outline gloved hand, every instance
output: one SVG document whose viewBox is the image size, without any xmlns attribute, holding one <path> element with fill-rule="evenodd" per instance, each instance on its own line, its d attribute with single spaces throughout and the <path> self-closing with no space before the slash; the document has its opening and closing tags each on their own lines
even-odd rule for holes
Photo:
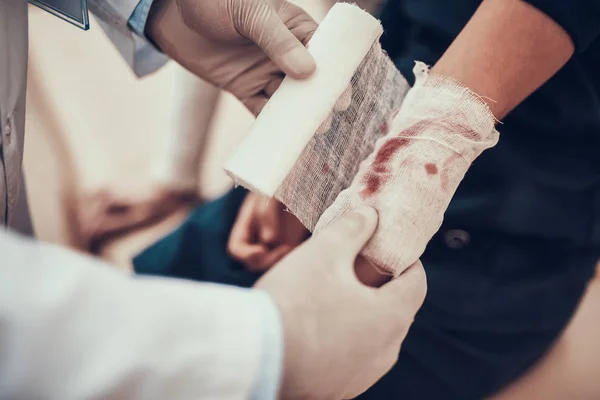
<svg viewBox="0 0 600 400">
<path fill-rule="evenodd" d="M 275 199 L 267 199 L 257 194 L 250 192 L 246 197 L 241 207 L 231 233 L 228 243 L 228 251 L 233 258 L 243 263 L 250 270 L 254 272 L 265 271 L 274 265 L 308 237 L 309 232 L 295 216 L 285 210 L 285 206 Z"/>
<path fill-rule="evenodd" d="M 235 95 L 256 115 L 284 78 L 282 72 L 298 79 L 308 77 L 315 69 L 314 60 L 303 45 L 307 43 L 317 26 L 313 19 L 300 8 L 284 0 L 155 0 L 150 11 L 146 33 L 167 55 L 201 78 Z"/>
<path fill-rule="evenodd" d="M 423 266 L 417 263 L 397 278 L 375 290 L 360 283 L 353 271 L 356 257 L 375 230 L 377 219 L 375 211 L 369 207 L 345 215 L 300 246 L 264 275 L 256 284 L 256 288 L 265 290 L 271 295 L 280 309 L 283 321 L 285 353 L 283 374 L 279 397 L 289 399 L 335 399 L 355 397 L 370 387 L 393 366 L 397 359 L 401 344 L 426 293 L 426 281 Z"/>
</svg>

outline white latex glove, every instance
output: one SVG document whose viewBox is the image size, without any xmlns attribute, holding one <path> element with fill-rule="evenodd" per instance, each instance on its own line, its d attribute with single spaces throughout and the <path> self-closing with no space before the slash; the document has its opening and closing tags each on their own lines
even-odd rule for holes
<svg viewBox="0 0 600 400">
<path fill-rule="evenodd" d="M 284 330 L 285 354 L 280 397 L 287 399 L 329 399 L 352 398 L 365 391 L 384 375 L 396 362 L 401 344 L 426 293 L 426 279 L 422 265 L 418 262 L 397 278 L 377 289 L 361 284 L 354 272 L 356 257 L 373 233 L 377 223 L 376 212 L 369 207 L 346 215 L 297 248 L 261 278 L 255 286 L 269 292 L 281 310 Z"/>
<path fill-rule="evenodd" d="M 282 81 L 284 73 L 299 79 L 307 77 L 315 70 L 315 62 L 304 46 L 313 34 L 317 26 L 313 19 L 302 9 L 284 0 L 155 0 L 151 9 L 147 27 L 147 34 L 166 54 L 201 78 L 235 95 L 256 115 Z"/>
</svg>

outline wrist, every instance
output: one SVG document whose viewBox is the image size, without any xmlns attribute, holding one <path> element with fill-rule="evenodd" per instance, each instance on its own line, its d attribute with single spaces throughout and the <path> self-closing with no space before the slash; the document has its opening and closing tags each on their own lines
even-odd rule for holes
<svg viewBox="0 0 600 400">
<path fill-rule="evenodd" d="M 511 110 L 511 105 L 506 102 L 507 97 L 502 93 L 502 89 L 495 84 L 499 80 L 489 79 L 488 70 L 474 67 L 457 69 L 444 59 L 442 59 L 432 68 L 431 72 L 437 75 L 450 78 L 471 91 L 477 94 L 481 101 L 486 104 L 488 109 L 497 120 L 501 119 Z"/>
</svg>

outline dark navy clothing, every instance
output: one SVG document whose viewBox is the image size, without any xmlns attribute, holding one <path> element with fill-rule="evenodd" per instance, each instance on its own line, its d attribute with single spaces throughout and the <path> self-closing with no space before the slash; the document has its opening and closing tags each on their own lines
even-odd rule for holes
<svg viewBox="0 0 600 400">
<path fill-rule="evenodd" d="M 403 345 L 397 365 L 360 399 L 400 399 L 404 400 L 479 399 L 491 394 L 514 380 L 540 359 L 568 322 L 594 272 L 595 261 L 600 257 L 600 19 L 600 2 L 588 0 L 531 0 L 533 4 L 559 22 L 573 38 L 577 51 L 572 60 L 553 78 L 512 112 L 499 127 L 500 141 L 496 147 L 486 151 L 475 161 L 451 202 L 441 229 L 429 244 L 422 258 L 428 277 L 428 294 Z M 134 262 L 136 271 L 249 286 L 257 277 L 226 256 L 226 239 L 244 195 L 244 190 L 236 189 L 217 201 L 201 207 L 176 231 L 141 254 Z M 433 65 L 458 34 L 481 2 L 476 0 L 388 0 L 381 16 L 386 32 L 382 40 L 384 47 L 406 77 L 411 77 L 414 59 Z"/>
<path fill-rule="evenodd" d="M 227 254 L 227 241 L 238 211 L 246 194 L 246 190 L 240 187 L 231 191 L 218 200 L 208 203 L 195 209 L 184 223 L 166 237 L 154 244 L 133 259 L 135 272 L 143 274 L 169 276 L 186 279 L 246 287 L 250 287 L 260 275 L 250 273 L 240 264 L 231 259 Z"/>
<path fill-rule="evenodd" d="M 561 239 L 576 246 L 600 246 L 600 37 L 600 2 L 585 0 L 536 0 L 530 2 L 564 23 L 565 28 L 574 35 L 577 52 L 564 68 L 508 115 L 498 129 L 500 133 L 500 142 L 496 147 L 486 151 L 477 159 L 459 188 L 447 213 L 447 218 L 463 225 L 536 238 Z M 415 60 L 421 60 L 431 65 L 435 64 L 473 14 L 481 1 L 477 0 L 447 1 L 443 0 L 388 0 L 381 16 L 385 30 L 383 45 L 404 75 L 409 79 Z"/>
<path fill-rule="evenodd" d="M 399 360 L 395 368 L 361 398 L 368 399 L 477 399 L 502 387 L 520 375 L 543 355 L 572 315 L 588 279 L 561 278 L 562 269 L 586 269 L 595 262 L 596 254 L 570 252 L 561 246 L 539 240 L 522 241 L 517 238 L 503 238 L 472 232 L 469 243 L 455 230 L 447 230 L 432 240 L 423 258 L 428 275 L 429 290 L 425 304 L 419 312 L 403 345 Z M 227 256 L 226 246 L 229 233 L 246 192 L 238 187 L 216 201 L 201 206 L 176 230 L 144 251 L 133 260 L 136 273 L 167 276 L 250 287 L 258 277 Z"/>
</svg>

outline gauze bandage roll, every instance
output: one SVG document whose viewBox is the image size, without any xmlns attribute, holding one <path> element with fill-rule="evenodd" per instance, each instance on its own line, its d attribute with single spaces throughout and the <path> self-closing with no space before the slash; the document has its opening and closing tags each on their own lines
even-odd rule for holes
<svg viewBox="0 0 600 400">
<path fill-rule="evenodd" d="M 259 115 L 250 131 L 226 164 L 225 169 L 235 182 L 267 197 L 277 197 L 309 230 L 313 229 L 322 213 L 330 206 L 341 191 L 349 186 L 358 170 L 358 166 L 373 150 L 376 140 L 387 133 L 387 118 L 400 106 L 409 86 L 379 45 L 382 28 L 378 20 L 354 5 L 338 3 L 328 13 L 308 44 L 308 49 L 315 59 L 318 68 L 309 79 L 300 81 L 287 77 Z"/>
<path fill-rule="evenodd" d="M 435 75 L 429 75 L 425 64 L 417 63 L 414 70 L 417 81 L 405 98 L 399 113 L 393 118 L 388 134 L 377 142 L 375 150 L 362 164 L 350 187 L 342 192 L 319 220 L 316 231 L 320 230 L 347 212 L 365 204 L 371 205 L 379 211 L 379 222 L 376 232 L 363 251 L 363 255 L 376 266 L 396 276 L 416 261 L 424 251 L 427 244 L 439 228 L 450 201 L 471 163 L 486 149 L 496 145 L 499 136 L 495 128 L 495 119 L 486 104 L 477 95 L 453 80 Z"/>
</svg>

